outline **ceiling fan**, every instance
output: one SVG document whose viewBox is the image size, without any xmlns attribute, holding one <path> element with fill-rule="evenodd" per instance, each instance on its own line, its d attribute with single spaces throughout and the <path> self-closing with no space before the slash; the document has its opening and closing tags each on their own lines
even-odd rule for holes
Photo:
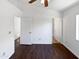
<svg viewBox="0 0 79 59">
<path fill-rule="evenodd" d="M 44 1 L 44 6 L 47 7 L 48 7 L 48 0 L 41 0 Z M 30 0 L 29 3 L 31 4 L 37 1 L 38 0 Z"/>
</svg>

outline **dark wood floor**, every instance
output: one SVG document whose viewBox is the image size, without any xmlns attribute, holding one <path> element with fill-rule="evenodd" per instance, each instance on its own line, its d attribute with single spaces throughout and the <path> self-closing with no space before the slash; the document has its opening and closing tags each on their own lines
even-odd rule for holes
<svg viewBox="0 0 79 59">
<path fill-rule="evenodd" d="M 11 59 L 79 59 L 77 58 L 62 45 L 60 44 L 54 44 L 52 45 L 33 45 L 29 46 L 21 45 L 16 49 L 15 55 L 10 58 Z"/>
</svg>

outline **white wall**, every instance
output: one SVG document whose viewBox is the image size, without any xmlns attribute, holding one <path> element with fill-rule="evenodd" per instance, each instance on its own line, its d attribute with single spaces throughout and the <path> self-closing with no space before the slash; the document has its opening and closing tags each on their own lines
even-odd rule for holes
<svg viewBox="0 0 79 59">
<path fill-rule="evenodd" d="M 48 8 L 40 7 L 38 7 L 34 8 L 36 7 L 32 8 L 28 7 L 28 9 L 27 7 L 23 13 L 23 16 L 26 17 L 42 17 L 53 18 L 55 16 L 60 16 L 60 12 L 53 10 L 52 10 Z"/>
<path fill-rule="evenodd" d="M 79 41 L 76 40 L 76 15 L 79 14 L 79 3 L 70 8 L 64 11 L 63 22 L 63 44 L 72 52 L 78 57 L 79 57 Z"/>
<path fill-rule="evenodd" d="M 13 25 L 14 27 L 13 21 L 14 23 L 14 16 L 18 16 L 20 11 L 6 0 L 0 0 L 0 59 L 9 59 L 9 58 L 14 52 L 14 28 Z M 9 33 L 10 32 L 12 33 Z"/>
</svg>

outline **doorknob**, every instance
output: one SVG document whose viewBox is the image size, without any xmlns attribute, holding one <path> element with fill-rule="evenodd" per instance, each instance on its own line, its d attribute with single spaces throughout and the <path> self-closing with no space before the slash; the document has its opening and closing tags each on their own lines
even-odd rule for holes
<svg viewBox="0 0 79 59">
<path fill-rule="evenodd" d="M 32 32 L 29 32 L 30 35 Z"/>
<path fill-rule="evenodd" d="M 8 34 L 11 34 L 11 31 L 9 31 Z"/>
</svg>

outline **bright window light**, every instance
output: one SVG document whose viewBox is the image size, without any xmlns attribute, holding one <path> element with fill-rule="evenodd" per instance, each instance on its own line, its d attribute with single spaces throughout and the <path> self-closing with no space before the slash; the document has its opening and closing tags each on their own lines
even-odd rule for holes
<svg viewBox="0 0 79 59">
<path fill-rule="evenodd" d="M 41 0 L 41 3 L 44 4 L 44 0 Z"/>
<path fill-rule="evenodd" d="M 79 15 L 76 15 L 76 40 L 79 40 Z"/>
</svg>

